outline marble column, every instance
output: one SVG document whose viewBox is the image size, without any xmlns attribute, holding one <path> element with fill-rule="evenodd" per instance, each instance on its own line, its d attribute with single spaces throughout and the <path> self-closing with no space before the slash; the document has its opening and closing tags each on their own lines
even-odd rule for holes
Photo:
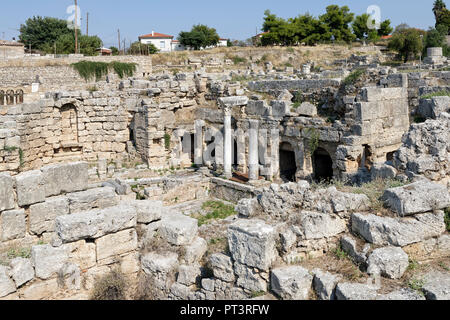
<svg viewBox="0 0 450 320">
<path fill-rule="evenodd" d="M 228 108 L 224 108 L 224 133 L 223 146 L 224 168 L 224 173 L 225 177 L 230 178 L 232 177 L 232 143 L 231 120 L 231 110 Z"/>
<path fill-rule="evenodd" d="M 270 163 L 272 179 L 275 180 L 279 178 L 279 151 L 280 145 L 279 130 L 277 126 L 273 126 L 270 130 L 271 154 L 271 165 Z"/>
<path fill-rule="evenodd" d="M 259 146 L 258 139 L 258 133 L 259 121 L 251 119 L 249 122 L 249 180 L 252 181 L 258 180 L 259 176 L 259 159 L 258 144 Z"/>
<path fill-rule="evenodd" d="M 195 129 L 194 144 L 194 163 L 198 166 L 202 166 L 203 164 L 203 128 L 205 124 L 203 120 L 196 120 L 194 125 Z"/>
</svg>

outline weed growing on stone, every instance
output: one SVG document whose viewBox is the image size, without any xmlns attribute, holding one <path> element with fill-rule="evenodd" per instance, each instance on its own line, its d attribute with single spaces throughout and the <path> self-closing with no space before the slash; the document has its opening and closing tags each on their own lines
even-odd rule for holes
<svg viewBox="0 0 450 320">
<path fill-rule="evenodd" d="M 19 258 L 17 257 L 26 258 L 30 258 L 31 256 L 31 249 L 29 248 L 13 248 L 8 251 L 7 256 L 10 259 Z"/>
<path fill-rule="evenodd" d="M 100 278 L 95 282 L 93 290 L 90 297 L 90 300 L 125 300 L 126 281 L 125 277 L 119 270 L 114 270 Z"/>
<path fill-rule="evenodd" d="M 450 207 L 444 210 L 444 221 L 445 219 L 446 230 L 450 232 Z"/>
</svg>

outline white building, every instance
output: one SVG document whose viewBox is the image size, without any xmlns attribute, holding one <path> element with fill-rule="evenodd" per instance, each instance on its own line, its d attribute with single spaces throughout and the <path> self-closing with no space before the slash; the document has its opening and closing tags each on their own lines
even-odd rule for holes
<svg viewBox="0 0 450 320">
<path fill-rule="evenodd" d="M 139 37 L 139 41 L 143 44 L 153 44 L 156 48 L 160 50 L 160 52 L 169 52 L 173 51 L 172 46 L 173 39 L 174 37 L 170 35 L 159 33 L 152 31 L 152 33 L 151 34 L 143 35 Z"/>
<path fill-rule="evenodd" d="M 174 36 L 159 33 L 152 31 L 152 33 L 150 34 L 139 36 L 139 41 L 143 44 L 153 44 L 160 52 L 183 51 L 189 49 L 182 45 L 178 40 L 173 40 Z M 226 47 L 228 39 L 220 38 L 217 47 Z M 213 48 L 214 47 L 209 47 L 205 49 Z"/>
</svg>

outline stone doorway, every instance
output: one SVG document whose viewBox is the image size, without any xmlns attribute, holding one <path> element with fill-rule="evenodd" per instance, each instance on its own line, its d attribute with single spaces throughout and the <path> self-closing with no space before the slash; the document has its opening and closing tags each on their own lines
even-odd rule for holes
<svg viewBox="0 0 450 320">
<path fill-rule="evenodd" d="M 291 144 L 287 142 L 285 142 L 280 145 L 279 151 L 280 177 L 284 182 L 296 182 L 296 175 L 297 169 L 295 152 Z"/>
<path fill-rule="evenodd" d="M 64 148 L 68 148 L 78 146 L 78 120 L 76 108 L 73 104 L 67 104 L 63 106 L 62 105 L 61 110 L 61 146 Z"/>
<path fill-rule="evenodd" d="M 317 148 L 313 155 L 312 159 L 313 165 L 313 174 L 314 180 L 319 181 L 317 182 L 324 181 L 328 181 L 332 180 L 333 176 L 333 165 L 332 158 L 326 150 L 322 148 Z"/>
</svg>

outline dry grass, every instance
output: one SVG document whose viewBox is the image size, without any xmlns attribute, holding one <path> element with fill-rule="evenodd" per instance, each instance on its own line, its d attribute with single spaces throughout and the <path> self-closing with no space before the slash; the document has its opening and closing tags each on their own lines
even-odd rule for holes
<svg viewBox="0 0 450 320">
<path fill-rule="evenodd" d="M 112 270 L 111 272 L 105 275 L 100 278 L 95 282 L 94 287 L 90 296 L 90 300 L 125 300 L 125 293 L 127 285 L 127 281 L 125 276 L 118 270 Z"/>
</svg>

